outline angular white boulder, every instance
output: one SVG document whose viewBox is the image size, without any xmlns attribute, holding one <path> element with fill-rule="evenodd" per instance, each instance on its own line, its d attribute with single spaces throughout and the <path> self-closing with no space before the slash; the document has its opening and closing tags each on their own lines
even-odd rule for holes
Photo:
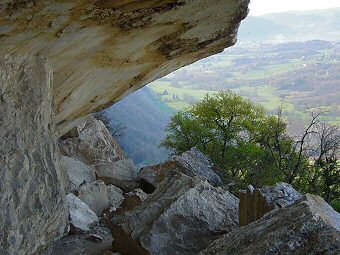
<svg viewBox="0 0 340 255">
<path fill-rule="evenodd" d="M 98 222 L 98 218 L 96 214 L 91 210 L 87 204 L 86 204 L 72 193 L 69 193 L 66 197 L 68 205 L 69 211 L 70 223 L 72 227 L 83 232 L 85 232 L 89 231 L 91 226 L 96 223 Z"/>
<path fill-rule="evenodd" d="M 282 208 L 294 203 L 299 200 L 303 198 L 303 195 L 297 191 L 289 184 L 281 182 L 276 184 L 275 186 L 264 187 L 260 189 L 256 189 L 251 185 L 248 186 L 246 190 L 241 190 L 240 193 L 239 216 L 240 226 L 245 226 L 263 217 L 267 213 L 275 209 Z"/>
</svg>

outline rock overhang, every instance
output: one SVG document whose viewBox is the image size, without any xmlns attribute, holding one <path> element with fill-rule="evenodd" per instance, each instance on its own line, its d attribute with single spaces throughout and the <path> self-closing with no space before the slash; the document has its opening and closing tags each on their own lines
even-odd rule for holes
<svg viewBox="0 0 340 255">
<path fill-rule="evenodd" d="M 8 0 L 0 4 L 0 54 L 27 54 L 47 56 L 54 69 L 54 89 L 57 129 L 56 133 L 59 137 L 91 113 L 107 107 L 154 80 L 163 76 L 181 67 L 222 51 L 236 42 L 236 35 L 240 22 L 247 16 L 249 0 L 147 0 L 143 1 L 133 0 L 107 1 L 82 0 L 44 1 L 40 0 L 30 1 Z"/>
</svg>

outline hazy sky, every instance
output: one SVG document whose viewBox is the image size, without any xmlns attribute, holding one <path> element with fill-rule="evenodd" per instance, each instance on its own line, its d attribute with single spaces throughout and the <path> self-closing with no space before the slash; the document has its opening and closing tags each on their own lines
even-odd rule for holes
<svg viewBox="0 0 340 255">
<path fill-rule="evenodd" d="M 254 16 L 275 12 L 283 12 L 293 10 L 297 10 L 301 11 L 306 10 L 325 9 L 329 8 L 340 7 L 340 0 L 251 0 L 250 11 L 250 15 L 256 15 Z"/>
</svg>

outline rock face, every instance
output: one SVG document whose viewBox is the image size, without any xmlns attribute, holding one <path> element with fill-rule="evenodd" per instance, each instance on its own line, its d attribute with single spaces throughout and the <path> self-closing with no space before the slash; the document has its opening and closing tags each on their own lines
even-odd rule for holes
<svg viewBox="0 0 340 255">
<path fill-rule="evenodd" d="M 96 181 L 92 183 L 83 185 L 79 189 L 79 193 L 78 197 L 92 209 L 97 215 L 97 216 L 101 216 L 104 210 L 108 209 L 110 206 L 115 207 L 119 207 L 122 202 L 124 198 L 120 189 L 116 187 L 107 186 L 101 181 Z"/>
<path fill-rule="evenodd" d="M 130 191 L 136 188 L 138 174 L 137 169 L 132 160 L 125 159 L 114 162 L 106 162 L 100 163 L 95 165 L 97 175 L 99 179 L 104 181 L 107 184 L 112 184 L 116 186 L 121 188 L 126 191 Z"/>
<path fill-rule="evenodd" d="M 86 120 L 84 124 L 78 126 L 77 128 L 79 131 L 79 137 L 74 137 L 59 141 L 59 147 L 63 155 L 77 159 L 83 162 L 88 165 L 92 165 L 101 162 L 114 162 L 126 158 L 125 154 L 101 121 L 91 117 Z"/>
<path fill-rule="evenodd" d="M 87 204 L 86 204 L 73 194 L 71 193 L 66 196 L 69 210 L 70 223 L 72 228 L 73 228 L 72 232 L 76 232 L 78 231 L 85 232 L 90 231 L 90 227 L 99 221 L 97 215 L 89 208 Z"/>
<path fill-rule="evenodd" d="M 53 138 L 52 133 L 54 127 L 52 105 L 52 72 L 50 67 L 43 58 L 22 56 L 18 57 L 6 56 L 0 58 L 0 194 L 0 254 L 11 254 L 15 255 L 39 253 L 47 249 L 52 241 L 63 234 L 67 224 L 67 214 L 64 190 L 61 184 L 57 149 L 56 142 Z"/>
<path fill-rule="evenodd" d="M 139 206 L 130 212 L 112 219 L 112 230 L 115 241 L 113 245 L 114 250 L 126 254 L 194 254 L 206 247 L 216 238 L 216 234 L 229 232 L 238 226 L 238 199 L 229 193 L 220 188 L 215 188 L 204 180 L 198 177 L 190 177 L 178 172 L 171 171 L 158 186 L 156 190 Z"/>
<path fill-rule="evenodd" d="M 62 167 L 66 170 L 68 175 L 71 188 L 71 190 L 77 190 L 80 186 L 80 185 L 88 183 L 88 184 L 94 182 L 96 179 L 95 172 L 94 168 L 91 167 L 78 160 L 69 157 L 63 156 L 61 156 L 61 161 L 60 159 L 61 167 Z"/>
<path fill-rule="evenodd" d="M 275 209 L 285 207 L 303 198 L 302 194 L 296 191 L 290 184 L 284 183 L 279 183 L 274 186 L 258 189 L 254 189 L 251 185 L 245 190 L 240 192 L 240 197 L 239 216 L 240 226 L 245 226 L 252 222 L 262 218 L 264 214 Z"/>
<path fill-rule="evenodd" d="M 311 255 L 318 254 L 340 254 L 340 214 L 336 212 L 323 200 L 319 197 L 315 196 L 307 195 L 304 200 L 291 205 L 287 207 L 275 210 L 267 214 L 261 219 L 246 226 L 235 230 L 225 235 L 214 242 L 205 250 L 199 254 L 204 255 L 222 255 L 226 254 L 235 255 L 242 254 L 247 255 L 254 254 L 285 254 L 289 255 L 302 254 L 307 254 Z"/>
<path fill-rule="evenodd" d="M 109 1 L 99 0 L 95 1 L 83 0 L 46 1 L 42 0 L 28 1 L 6 0 L 0 4 L 0 53 L 19 54 L 30 52 L 30 54 L 48 56 L 54 69 L 54 91 L 57 112 L 58 134 L 62 135 L 72 128 L 76 122 L 85 118 L 87 114 L 103 109 L 150 82 L 186 65 L 219 52 L 235 43 L 237 31 L 241 20 L 247 16 L 249 0 L 175 0 L 163 1 L 153 0 L 143 1 L 131 0 Z"/>
<path fill-rule="evenodd" d="M 178 156 L 173 157 L 170 161 L 153 166 L 145 167 L 140 170 L 139 175 L 140 184 L 144 191 L 148 193 L 152 193 L 157 186 L 163 179 L 167 172 L 172 171 L 176 171 L 181 172 L 191 177 L 196 176 L 200 176 L 207 179 L 210 184 L 214 185 L 218 185 L 222 184 L 221 178 L 214 172 L 214 168 L 212 163 L 209 158 L 195 148 L 193 148 L 189 151 L 185 152 Z"/>
<path fill-rule="evenodd" d="M 207 179 L 210 184 L 215 185 L 221 185 L 222 181 L 220 177 L 213 171 L 213 164 L 209 158 L 205 155 L 195 148 L 192 148 L 191 150 L 181 154 L 181 155 L 173 157 L 173 160 L 179 163 L 184 169 L 182 170 L 184 174 L 188 175 L 189 176 L 201 176 Z"/>
</svg>

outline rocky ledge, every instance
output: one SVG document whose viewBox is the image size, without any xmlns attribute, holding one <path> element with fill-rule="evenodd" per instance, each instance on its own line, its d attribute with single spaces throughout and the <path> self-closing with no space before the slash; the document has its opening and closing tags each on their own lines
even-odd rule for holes
<svg viewBox="0 0 340 255">
<path fill-rule="evenodd" d="M 47 57 L 54 69 L 54 94 L 56 105 L 57 134 L 62 135 L 86 118 L 88 114 L 107 107 L 152 81 L 165 75 L 181 67 L 222 51 L 236 42 L 237 31 L 240 23 L 247 15 L 249 0 L 169 0 L 165 1 L 153 0 L 142 1 L 138 0 L 81 0 L 77 1 L 71 0 L 56 1 L 52 0 L 6 0 L 0 2 L 0 54 L 24 54 L 41 55 Z"/>
</svg>

